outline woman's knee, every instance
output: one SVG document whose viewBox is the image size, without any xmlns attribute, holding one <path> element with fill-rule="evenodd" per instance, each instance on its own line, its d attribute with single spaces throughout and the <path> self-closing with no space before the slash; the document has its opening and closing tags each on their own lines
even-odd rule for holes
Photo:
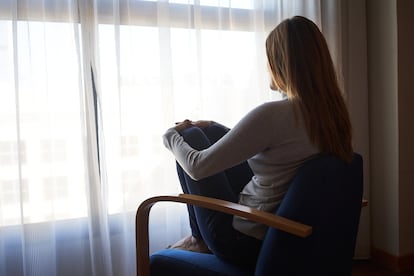
<svg viewBox="0 0 414 276">
<path fill-rule="evenodd" d="M 181 134 L 184 140 L 185 141 L 192 147 L 197 150 L 201 150 L 209 147 L 211 144 L 210 140 L 208 138 L 201 128 L 193 126 L 183 130 Z"/>
<path fill-rule="evenodd" d="M 216 142 L 226 134 L 229 130 L 227 127 L 225 127 L 222 125 L 213 122 L 211 125 L 203 129 L 203 131 L 208 138 L 213 145 Z"/>
<path fill-rule="evenodd" d="M 197 126 L 190 127 L 182 131 L 181 134 L 186 142 L 195 149 L 200 150 L 204 149 L 210 146 L 215 143 L 227 133 L 229 129 L 217 123 L 213 123 L 209 126 L 204 128 L 195 127 Z"/>
</svg>

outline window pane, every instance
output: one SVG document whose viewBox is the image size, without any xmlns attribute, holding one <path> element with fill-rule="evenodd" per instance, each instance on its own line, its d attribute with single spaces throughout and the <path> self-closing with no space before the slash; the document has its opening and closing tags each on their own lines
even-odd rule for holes
<svg viewBox="0 0 414 276">
<path fill-rule="evenodd" d="M 75 29 L 80 27 L 75 23 L 28 22 L 18 21 L 14 39 L 11 21 L 0 21 L 0 88 L 2 100 L 0 102 L 0 191 L 2 195 L 7 194 L 8 201 L 3 195 L 0 204 L 0 225 L 38 222 L 53 219 L 65 219 L 87 215 L 85 188 L 85 170 L 83 146 L 83 126 L 81 119 L 83 111 L 80 68 L 79 64 L 78 47 L 75 41 Z M 15 67 L 14 58 L 17 58 Z"/>
<path fill-rule="evenodd" d="M 252 32 L 195 29 L 146 27 L 138 26 L 120 26 L 118 43 L 113 37 L 115 30 L 113 25 L 99 25 L 101 78 L 101 95 L 103 135 L 105 146 L 105 164 L 109 196 L 109 212 L 113 213 L 134 210 L 139 202 L 154 194 L 179 192 L 173 157 L 163 146 L 161 137 L 165 130 L 175 122 L 186 118 L 195 119 L 213 119 L 230 126 L 234 125 L 240 118 L 260 100 L 264 91 L 258 91 L 257 67 L 256 35 Z"/>
<path fill-rule="evenodd" d="M 136 209 L 138 203 L 162 187 L 164 181 L 156 181 L 163 177 L 164 171 L 158 171 L 163 161 L 161 136 L 164 129 L 163 93 L 161 71 L 159 29 L 154 27 L 126 26 L 121 26 L 120 30 L 119 53 L 117 53 L 117 47 L 113 38 L 114 26 L 110 25 L 100 25 L 99 29 L 100 45 L 100 55 L 102 90 L 102 117 L 105 145 L 106 174 L 108 179 L 109 203 L 109 209 L 110 213 Z M 115 60 L 119 54 L 119 64 Z M 159 182 L 155 186 L 150 183 Z"/>
</svg>

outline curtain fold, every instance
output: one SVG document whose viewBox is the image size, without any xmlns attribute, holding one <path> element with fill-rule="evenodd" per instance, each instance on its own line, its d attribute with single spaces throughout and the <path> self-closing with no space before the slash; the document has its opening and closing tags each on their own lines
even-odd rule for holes
<svg viewBox="0 0 414 276">
<path fill-rule="evenodd" d="M 0 6 L 0 275 L 135 275 L 135 211 L 140 202 L 151 195 L 180 193 L 173 157 L 163 147 L 161 137 L 166 129 L 187 118 L 216 120 L 231 127 L 253 107 L 265 101 L 279 99 L 280 95 L 269 90 L 264 43 L 269 31 L 284 18 L 299 14 L 306 16 L 317 22 L 326 35 L 336 63 L 340 69 L 342 63 L 341 32 L 341 1 L 305 0 L 159 0 L 108 0 L 58 1 L 2 0 Z M 153 208 L 150 221 L 150 248 L 152 252 L 174 242 L 190 232 L 185 205 L 161 203 Z"/>
</svg>

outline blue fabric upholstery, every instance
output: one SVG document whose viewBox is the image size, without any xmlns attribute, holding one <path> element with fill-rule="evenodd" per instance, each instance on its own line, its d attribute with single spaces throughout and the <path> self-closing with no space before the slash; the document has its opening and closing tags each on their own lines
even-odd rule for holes
<svg viewBox="0 0 414 276">
<path fill-rule="evenodd" d="M 174 249 L 164 249 L 153 254 L 150 259 L 151 275 L 168 275 L 191 276 L 229 275 L 235 275 L 242 276 L 253 275 L 255 267 L 242 267 L 227 263 L 221 260 L 212 254 L 206 254 Z"/>
<path fill-rule="evenodd" d="M 266 275 L 350 275 L 352 268 L 352 260 L 354 252 L 360 216 L 363 187 L 363 170 L 362 157 L 355 153 L 353 162 L 348 164 L 333 156 L 321 156 L 306 162 L 299 170 L 292 183 L 281 205 L 276 214 L 312 226 L 313 230 L 312 235 L 306 238 L 301 238 L 276 229 L 270 228 L 267 233 L 255 267 L 242 267 L 227 263 L 210 254 L 204 254 L 172 249 L 162 250 L 150 256 L 151 276 L 168 275 Z"/>
</svg>

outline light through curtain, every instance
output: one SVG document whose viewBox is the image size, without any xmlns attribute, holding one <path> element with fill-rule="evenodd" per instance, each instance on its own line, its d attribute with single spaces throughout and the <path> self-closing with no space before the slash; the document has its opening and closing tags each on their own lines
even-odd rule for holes
<svg viewBox="0 0 414 276">
<path fill-rule="evenodd" d="M 264 44 L 267 33 L 284 18 L 298 14 L 305 15 L 317 22 L 327 34 L 336 59 L 340 64 L 339 7 L 336 1 L 304 0 L 255 1 L 251 0 L 175 0 L 165 1 L 125 0 L 41 1 L 19 0 L 1 0 L 0 5 L 0 270 L 1 275 L 135 275 L 135 242 L 134 213 L 139 203 L 150 195 L 180 193 L 173 157 L 163 147 L 161 137 L 166 129 L 185 118 L 214 120 L 231 127 L 250 109 L 264 101 L 277 99 L 281 96 L 269 90 Z M 185 205 L 161 203 L 153 208 L 150 224 L 151 251 L 160 249 L 189 233 Z"/>
</svg>

